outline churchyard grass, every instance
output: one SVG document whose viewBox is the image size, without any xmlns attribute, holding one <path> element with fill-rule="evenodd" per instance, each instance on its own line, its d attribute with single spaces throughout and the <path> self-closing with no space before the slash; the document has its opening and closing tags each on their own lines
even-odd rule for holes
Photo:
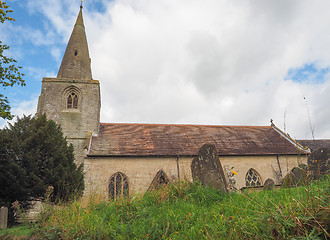
<svg viewBox="0 0 330 240">
<path fill-rule="evenodd" d="M 208 187 L 203 186 L 199 183 L 180 182 L 169 185 L 161 189 L 128 199 L 120 199 L 116 201 L 104 201 L 96 197 L 90 199 L 87 204 L 80 201 L 67 205 L 60 209 L 50 207 L 44 211 L 34 229 L 34 237 L 48 239 L 329 239 L 329 186 L 330 179 L 328 176 L 320 180 L 312 182 L 309 187 L 285 188 L 256 192 L 242 192 L 226 194 Z"/>
<path fill-rule="evenodd" d="M 21 239 L 27 239 L 31 236 L 31 232 L 32 232 L 31 226 L 27 225 L 18 225 L 13 227 L 0 230 L 0 239 Z"/>
</svg>

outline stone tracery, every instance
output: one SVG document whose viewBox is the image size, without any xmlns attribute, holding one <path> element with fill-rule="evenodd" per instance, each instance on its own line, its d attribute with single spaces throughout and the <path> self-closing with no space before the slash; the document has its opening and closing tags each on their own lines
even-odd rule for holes
<svg viewBox="0 0 330 240">
<path fill-rule="evenodd" d="M 110 199 L 114 199 L 122 197 L 127 197 L 129 194 L 129 188 L 128 179 L 126 175 L 120 172 L 117 172 L 111 176 L 109 186 L 109 197 Z"/>
<path fill-rule="evenodd" d="M 254 169 L 250 168 L 246 175 L 245 180 L 247 188 L 248 187 L 252 186 L 250 187 L 261 186 L 262 184 L 261 178 L 260 176 Z"/>
</svg>

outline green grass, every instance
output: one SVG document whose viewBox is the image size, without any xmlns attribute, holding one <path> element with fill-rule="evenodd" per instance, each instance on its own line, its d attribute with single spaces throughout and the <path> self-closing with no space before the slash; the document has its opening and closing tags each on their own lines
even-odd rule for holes
<svg viewBox="0 0 330 240">
<path fill-rule="evenodd" d="M 20 239 L 29 238 L 31 235 L 32 230 L 30 226 L 26 225 L 21 225 L 17 226 L 0 230 L 0 239 Z"/>
<path fill-rule="evenodd" d="M 328 239 L 329 217 L 329 176 L 321 181 L 314 182 L 308 187 L 289 188 L 248 193 L 232 193 L 227 195 L 208 187 L 203 186 L 199 183 L 180 182 L 170 185 L 163 189 L 147 193 L 143 196 L 112 202 L 92 200 L 85 206 L 78 201 L 64 207 L 60 210 L 50 208 L 42 214 L 39 222 L 34 229 L 34 237 L 46 239 Z"/>
</svg>

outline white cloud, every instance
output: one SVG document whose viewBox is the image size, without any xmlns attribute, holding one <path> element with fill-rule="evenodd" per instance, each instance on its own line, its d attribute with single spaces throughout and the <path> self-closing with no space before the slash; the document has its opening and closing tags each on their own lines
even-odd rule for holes
<svg viewBox="0 0 330 240">
<path fill-rule="evenodd" d="M 24 101 L 18 104 L 13 104 L 12 106 L 11 113 L 16 116 L 20 117 L 21 117 L 24 115 L 28 116 L 29 115 L 33 115 L 36 113 L 37 105 L 38 98 L 34 98 L 26 101 Z M 16 117 L 13 120 L 7 121 L 0 119 L 0 129 L 1 129 L 7 126 L 7 122 L 12 123 L 13 123 L 16 121 Z"/>
<path fill-rule="evenodd" d="M 330 138 L 329 113 L 327 106 L 330 100 L 330 79 L 327 75 L 322 83 L 284 81 L 289 69 L 302 67 L 306 64 L 314 63 L 317 68 L 330 67 L 329 43 L 330 39 L 330 30 L 327 24 L 330 20 L 329 12 L 330 2 L 326 0 L 291 0 L 238 1 L 216 0 L 161 0 L 155 1 L 134 0 L 94 1 L 87 2 L 84 11 L 85 23 L 92 61 L 93 78 L 100 80 L 102 99 L 101 122 L 144 122 L 255 125 L 268 125 L 271 118 L 282 129 L 284 125 L 284 112 L 286 129 L 295 138 L 311 138 L 305 100 L 303 96 L 307 99 L 316 138 Z M 76 3 L 64 1 L 55 1 L 29 0 L 29 9 L 45 15 L 55 31 L 64 41 L 68 40 L 79 9 Z M 102 13 L 87 6 L 96 3 L 103 3 Z M 52 55 L 58 59 L 59 51 L 57 46 L 52 49 Z"/>
<path fill-rule="evenodd" d="M 311 117 L 314 121 L 316 138 L 330 137 L 330 132 L 326 119 L 330 118 L 330 111 L 326 111 L 327 97 L 323 90 L 328 82 L 317 84 L 300 83 L 284 80 L 289 69 L 313 62 L 323 67 L 330 65 L 329 57 L 324 54 L 329 47 L 320 35 L 329 38 L 330 32 L 326 25 L 330 18 L 325 10 L 329 4 L 326 0 L 313 3 L 306 1 L 265 1 L 261 3 L 241 1 L 236 2 L 206 1 L 166 1 L 149 2 L 143 1 L 116 1 L 110 5 L 104 15 L 93 18 L 85 15 L 93 66 L 94 76 L 101 80 L 102 98 L 102 121 L 139 122 L 160 122 L 177 123 L 268 125 L 272 117 L 280 127 L 284 127 L 284 113 L 286 112 L 286 130 L 298 138 L 311 137 L 305 103 L 302 96 L 310 98 Z M 317 113 L 317 108 L 325 108 L 321 113 Z M 109 115 L 107 109 L 111 109 Z"/>
</svg>

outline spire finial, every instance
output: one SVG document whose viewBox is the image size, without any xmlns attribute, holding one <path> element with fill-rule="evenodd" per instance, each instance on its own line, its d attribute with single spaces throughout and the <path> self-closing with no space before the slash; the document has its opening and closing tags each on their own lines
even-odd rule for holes
<svg viewBox="0 0 330 240">
<path fill-rule="evenodd" d="M 82 10 L 83 6 L 83 1 L 85 0 L 81 0 L 81 4 L 80 7 Z"/>
</svg>

